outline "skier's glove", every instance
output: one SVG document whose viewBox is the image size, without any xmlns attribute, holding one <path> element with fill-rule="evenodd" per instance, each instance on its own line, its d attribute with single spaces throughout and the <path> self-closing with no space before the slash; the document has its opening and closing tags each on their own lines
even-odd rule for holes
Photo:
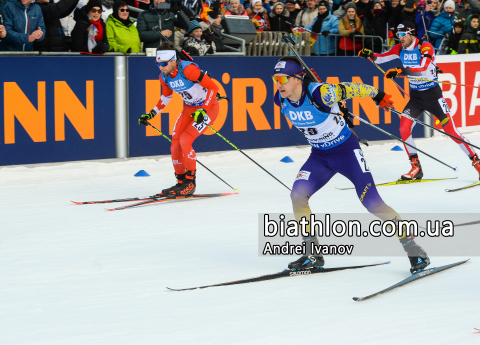
<svg viewBox="0 0 480 345">
<path fill-rule="evenodd" d="M 199 124 L 203 122 L 206 115 L 207 115 L 206 111 L 202 108 L 200 108 L 195 111 L 195 112 L 191 114 L 191 116 L 197 124 Z"/>
<path fill-rule="evenodd" d="M 393 108 L 393 103 L 392 96 L 390 95 L 385 94 L 383 91 L 379 90 L 376 96 L 372 98 L 376 104 L 384 110 L 389 111 L 389 108 Z"/>
<path fill-rule="evenodd" d="M 374 56 L 372 51 L 366 48 L 363 48 L 363 49 L 359 51 L 358 56 L 364 59 L 373 59 Z"/>
<path fill-rule="evenodd" d="M 148 125 L 146 121 L 152 119 L 157 115 L 155 111 L 152 109 L 149 113 L 141 115 L 141 116 L 138 121 L 139 125 L 142 124 L 146 126 Z"/>
<path fill-rule="evenodd" d="M 398 68 L 391 68 L 385 73 L 385 77 L 389 79 L 392 79 L 397 78 L 402 71 Z"/>
</svg>

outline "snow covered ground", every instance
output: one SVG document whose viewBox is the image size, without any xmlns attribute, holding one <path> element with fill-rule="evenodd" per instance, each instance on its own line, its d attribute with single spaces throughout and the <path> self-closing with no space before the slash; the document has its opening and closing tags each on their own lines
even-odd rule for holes
<svg viewBox="0 0 480 345">
<path fill-rule="evenodd" d="M 240 191 L 238 195 L 214 199 L 161 204 L 108 213 L 103 205 L 75 205 L 69 202 L 151 195 L 174 183 L 169 157 L 10 167 L 0 168 L 0 213 L 1 225 L 0 248 L 0 344 L 43 344 L 47 345 L 108 344 L 352 344 L 479 344 L 480 334 L 473 329 L 480 328 L 480 257 L 474 257 L 468 263 L 359 303 L 353 301 L 351 297 L 369 295 L 409 276 L 407 257 L 326 257 L 326 267 L 367 264 L 393 260 L 389 265 L 241 285 L 180 292 L 167 291 L 166 287 L 180 288 L 217 283 L 282 271 L 291 259 L 287 257 L 264 258 L 257 255 L 258 212 L 291 212 L 289 191 L 240 154 L 234 151 L 199 155 L 199 160 Z M 427 178 L 459 177 L 455 180 L 378 188 L 383 199 L 398 212 L 479 213 L 479 188 L 446 194 L 444 188 L 455 188 L 476 181 L 478 176 L 465 156 L 450 139 L 437 137 L 417 141 L 418 147 L 460 169 L 455 172 L 423 156 L 421 162 Z M 290 186 L 309 153 L 309 147 L 305 146 L 246 151 L 250 156 Z M 405 153 L 390 150 L 396 143 L 389 142 L 362 148 L 377 183 L 395 180 L 410 169 Z M 329 184 L 310 200 L 314 212 L 365 212 L 353 190 L 339 191 L 334 187 L 347 187 L 351 182 L 337 174 Z M 197 193 L 229 192 L 229 188 L 199 166 Z M 432 257 L 432 267 L 459 261 L 464 257 Z M 474 143 L 480 146 L 480 133 L 466 135 Z M 152 177 L 132 177 L 140 169 L 146 170 Z M 279 161 L 287 154 L 296 162 L 287 164 Z"/>
</svg>

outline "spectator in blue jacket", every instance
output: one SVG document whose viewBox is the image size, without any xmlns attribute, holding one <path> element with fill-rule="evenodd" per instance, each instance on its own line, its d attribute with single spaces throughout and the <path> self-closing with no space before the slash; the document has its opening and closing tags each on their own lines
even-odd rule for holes
<svg viewBox="0 0 480 345">
<path fill-rule="evenodd" d="M 329 4 L 325 1 L 320 1 L 318 4 L 318 16 L 313 20 L 312 24 L 308 29 L 316 33 L 321 35 L 318 36 L 317 40 L 314 45 L 315 49 L 315 54 L 321 56 L 330 55 L 334 55 L 336 42 L 334 36 L 330 37 L 326 37 L 330 34 L 339 34 L 338 25 L 339 19 L 328 11 Z M 327 39 L 328 41 L 328 51 L 327 48 Z"/>
<path fill-rule="evenodd" d="M 435 18 L 430 28 L 429 36 L 432 40 L 435 48 L 439 49 L 443 40 L 445 36 L 451 32 L 453 24 L 456 18 L 456 13 L 454 13 L 455 5 L 454 0 L 447 0 L 444 5 L 444 10 L 439 16 Z"/>
<path fill-rule="evenodd" d="M 427 0 L 427 5 L 422 1 L 418 2 L 417 9 L 418 10 L 416 18 L 415 23 L 417 27 L 417 36 L 420 40 L 426 33 L 429 37 L 429 33 L 426 32 L 430 30 L 430 28 L 435 18 L 435 17 L 439 15 L 439 10 L 436 9 L 438 5 L 437 0 Z"/>
<path fill-rule="evenodd" d="M 5 38 L 7 34 L 7 32 L 4 25 L 3 24 L 3 15 L 1 11 L 0 12 L 0 51 L 3 51 L 5 46 Z"/>
<path fill-rule="evenodd" d="M 33 51 L 33 41 L 40 41 L 44 39 L 45 28 L 42 11 L 39 6 L 32 4 L 32 0 L 11 0 L 4 8 L 4 24 L 7 31 L 6 42 L 6 51 Z"/>
</svg>

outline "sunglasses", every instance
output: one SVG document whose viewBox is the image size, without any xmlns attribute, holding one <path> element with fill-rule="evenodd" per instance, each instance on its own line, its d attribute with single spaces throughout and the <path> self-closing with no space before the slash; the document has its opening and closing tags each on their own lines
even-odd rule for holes
<svg viewBox="0 0 480 345">
<path fill-rule="evenodd" d="M 131 11 L 127 8 L 128 9 L 119 9 L 120 12 L 129 12 Z"/>
<path fill-rule="evenodd" d="M 156 62 L 157 66 L 161 67 L 165 67 L 167 66 L 169 62 L 173 60 L 173 57 L 172 59 L 167 61 L 161 62 Z"/>
<path fill-rule="evenodd" d="M 301 75 L 293 75 L 291 76 L 273 76 L 272 78 L 274 82 L 275 83 L 280 82 L 278 83 L 285 84 L 286 84 L 291 77 L 301 79 L 300 76 Z"/>
<path fill-rule="evenodd" d="M 98 10 L 92 8 L 90 11 L 90 12 L 94 13 L 98 13 L 100 14 L 104 11 L 102 9 L 98 9 Z"/>
<path fill-rule="evenodd" d="M 396 34 L 398 38 L 402 38 L 406 36 L 407 34 L 411 34 L 411 32 L 409 31 L 405 32 L 397 32 L 397 34 Z"/>
</svg>

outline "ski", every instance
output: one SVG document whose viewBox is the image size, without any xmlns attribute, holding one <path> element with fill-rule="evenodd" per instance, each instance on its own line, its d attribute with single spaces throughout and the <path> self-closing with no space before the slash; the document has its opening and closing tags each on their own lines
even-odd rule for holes
<svg viewBox="0 0 480 345">
<path fill-rule="evenodd" d="M 425 182 L 429 182 L 440 181 L 444 180 L 457 179 L 457 177 L 452 177 L 454 178 L 450 178 L 430 179 L 426 179 L 406 180 L 402 180 L 400 179 L 396 181 L 378 184 L 375 185 L 376 187 L 403 184 L 407 184 Z M 346 190 L 355 189 L 354 187 L 344 188 L 340 188 L 336 187 L 337 189 L 342 190 Z"/>
<path fill-rule="evenodd" d="M 336 271 L 351 269 L 355 269 L 383 265 L 391 263 L 389 262 L 385 262 L 383 263 L 366 265 L 356 266 L 352 266 L 329 268 L 315 268 L 307 270 L 297 270 L 285 269 L 284 271 L 272 274 L 269 274 L 256 277 L 228 282 L 210 285 L 195 287 L 191 288 L 175 289 L 167 287 L 167 289 L 174 291 L 182 291 L 200 289 L 211 287 L 234 285 L 256 282 L 276 279 L 284 277 L 289 277 L 302 276 L 319 273 L 326 273 Z"/>
<path fill-rule="evenodd" d="M 363 297 L 353 297 L 353 300 L 359 302 L 371 298 L 380 294 L 394 289 L 400 286 L 402 286 L 416 280 L 439 272 L 447 269 L 463 264 L 471 259 L 469 259 L 455 263 L 442 266 L 428 269 L 417 272 L 413 274 L 409 277 L 405 279 L 400 282 L 389 287 L 376 293 Z"/>
<path fill-rule="evenodd" d="M 95 201 L 90 201 L 82 202 L 72 201 L 72 203 L 79 204 L 77 205 L 90 204 L 96 204 L 111 203 L 122 202 L 135 201 L 156 200 L 160 199 L 165 198 L 157 194 L 157 195 L 141 197 L 137 197 L 118 199 L 107 200 Z"/>
<path fill-rule="evenodd" d="M 203 194 L 195 194 L 188 196 L 179 196 L 165 197 L 158 199 L 150 199 L 136 203 L 109 209 L 105 209 L 108 211 L 122 210 L 124 209 L 136 207 L 150 204 L 171 201 L 176 201 L 196 199 L 203 198 L 212 198 L 232 195 L 239 194 L 236 192 L 232 193 L 225 193 Z"/>
<path fill-rule="evenodd" d="M 449 192 L 454 192 L 470 188 L 477 186 L 480 186 L 480 181 L 473 183 L 466 186 L 454 189 L 447 189 L 444 191 Z"/>
</svg>

